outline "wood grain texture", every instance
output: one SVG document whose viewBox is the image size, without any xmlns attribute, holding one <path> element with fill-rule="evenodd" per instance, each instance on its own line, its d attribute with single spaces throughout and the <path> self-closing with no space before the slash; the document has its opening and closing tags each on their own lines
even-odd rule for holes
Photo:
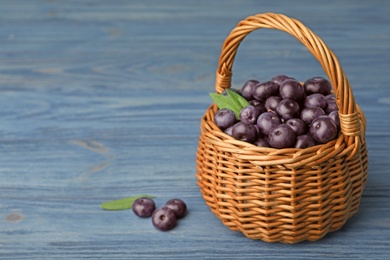
<svg viewBox="0 0 390 260">
<path fill-rule="evenodd" d="M 92 0 L 80 1 L 50 0 L 0 1 L 0 259 L 78 259 L 82 258 L 111 259 L 390 259 L 390 163 L 388 158 L 390 153 L 390 91 L 388 87 L 390 58 L 390 2 L 386 1 L 284 1 L 222 1 Z M 210 211 L 201 197 L 195 178 L 195 156 L 198 139 L 200 118 L 211 101 L 207 93 L 214 91 L 215 72 L 223 40 L 238 21 L 250 15 L 265 12 L 285 13 L 300 20 L 324 40 L 337 56 L 352 86 L 356 100 L 367 116 L 367 140 L 369 152 L 369 176 L 359 211 L 343 228 L 314 243 L 305 242 L 294 245 L 272 244 L 250 240 L 239 233 L 228 230 Z M 324 73 L 318 63 L 301 44 L 291 37 L 275 31 L 263 30 L 249 35 L 240 47 L 233 69 L 233 85 L 238 87 L 248 78 L 267 79 L 278 73 L 290 74 L 301 80 Z M 148 219 L 139 219 L 129 211 L 102 211 L 99 206 L 101 202 L 142 193 L 154 194 L 158 205 L 173 197 L 180 197 L 188 203 L 189 213 L 173 231 L 164 233 L 156 231 Z"/>
</svg>

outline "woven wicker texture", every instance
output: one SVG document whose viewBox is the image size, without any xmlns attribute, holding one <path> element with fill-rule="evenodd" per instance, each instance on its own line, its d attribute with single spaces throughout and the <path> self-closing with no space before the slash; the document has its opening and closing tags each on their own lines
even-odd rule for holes
<svg viewBox="0 0 390 260">
<path fill-rule="evenodd" d="M 357 212 L 362 192 L 367 179 L 368 159 L 365 138 L 366 122 L 362 112 L 355 102 L 350 85 L 334 53 L 325 45 L 323 41 L 300 22 L 280 14 L 267 13 L 248 17 L 237 24 L 223 44 L 216 75 L 216 92 L 220 93 L 231 86 L 232 67 L 239 44 L 252 31 L 264 28 L 281 30 L 295 36 L 312 54 L 320 63 L 332 84 L 337 100 L 341 125 L 341 132 L 338 138 L 326 144 L 304 149 L 289 148 L 281 149 L 258 147 L 248 143 L 236 140 L 222 132 L 214 123 L 214 115 L 218 109 L 214 104 L 209 107 L 201 120 L 201 130 L 197 155 L 197 177 L 200 190 L 208 206 L 223 223 L 232 230 L 239 230 L 247 237 L 269 242 L 295 243 L 306 240 L 316 241 L 328 233 L 340 229 L 347 220 Z"/>
</svg>

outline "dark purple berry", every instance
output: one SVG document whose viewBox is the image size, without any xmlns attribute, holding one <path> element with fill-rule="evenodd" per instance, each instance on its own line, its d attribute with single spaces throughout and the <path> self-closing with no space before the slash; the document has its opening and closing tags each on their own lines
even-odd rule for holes
<svg viewBox="0 0 390 260">
<path fill-rule="evenodd" d="M 338 133 L 337 127 L 334 121 L 328 116 L 324 115 L 318 117 L 314 119 L 310 127 L 309 131 L 314 140 L 319 143 L 324 144 L 336 138 L 336 137 Z"/>
<path fill-rule="evenodd" d="M 327 106 L 327 102 L 324 95 L 317 93 L 313 94 L 311 94 L 306 97 L 304 102 L 304 106 L 307 107 L 319 107 L 323 109 Z"/>
<path fill-rule="evenodd" d="M 281 120 L 277 114 L 273 112 L 265 112 L 258 117 L 257 124 L 262 133 L 267 136 L 273 128 L 280 124 L 281 124 Z"/>
<path fill-rule="evenodd" d="M 300 108 L 297 102 L 291 99 L 283 99 L 278 105 L 276 109 L 276 111 L 281 118 L 285 120 L 292 119 L 290 118 L 298 117 L 300 112 Z"/>
<path fill-rule="evenodd" d="M 236 122 L 236 118 L 234 113 L 232 110 L 225 108 L 221 109 L 220 108 L 214 116 L 214 121 L 217 126 L 222 130 L 223 130 L 231 126 Z"/>
<path fill-rule="evenodd" d="M 259 81 L 252 79 L 247 81 L 246 81 L 243 85 L 240 90 L 241 95 L 248 101 L 253 100 L 253 92 L 254 86 L 258 84 L 259 82 Z"/>
<path fill-rule="evenodd" d="M 311 124 L 314 119 L 320 116 L 325 115 L 325 113 L 322 108 L 316 107 L 308 107 L 303 109 L 302 110 L 300 116 L 300 117 L 303 121 L 309 125 Z"/>
<path fill-rule="evenodd" d="M 224 130 L 224 133 L 229 134 L 227 135 L 232 136 L 232 130 L 234 126 L 235 125 L 233 125 L 229 127 Z"/>
<path fill-rule="evenodd" d="M 331 83 L 326 79 L 322 77 L 313 77 L 305 81 L 304 86 L 305 90 L 308 95 L 315 93 L 319 93 L 324 95 L 328 95 L 331 92 L 332 88 Z"/>
<path fill-rule="evenodd" d="M 252 100 L 248 102 L 250 103 L 249 104 L 255 107 L 259 112 L 259 114 L 266 112 L 265 103 L 263 102 L 261 102 L 257 100 Z"/>
<path fill-rule="evenodd" d="M 294 100 L 298 102 L 304 100 L 306 93 L 305 95 L 305 90 L 303 86 L 297 81 L 293 79 L 288 79 L 284 81 L 283 81 L 279 89 L 280 96 L 284 99 L 290 99 Z"/>
<path fill-rule="evenodd" d="M 279 90 L 279 85 L 272 81 L 265 81 L 267 82 L 260 83 L 255 86 L 253 90 L 253 97 L 257 100 L 261 101 L 265 101 L 268 97 L 277 95 Z"/>
<path fill-rule="evenodd" d="M 175 198 L 166 202 L 165 206 L 163 207 L 167 207 L 174 211 L 176 218 L 181 218 L 185 216 L 187 210 L 187 206 L 185 202 L 183 200 L 176 198 Z"/>
<path fill-rule="evenodd" d="M 240 114 L 240 121 L 244 123 L 251 124 L 256 124 L 258 116 L 260 115 L 260 113 L 254 106 L 250 105 L 241 109 Z"/>
<path fill-rule="evenodd" d="M 155 209 L 155 202 L 150 198 L 142 197 L 137 199 L 133 202 L 132 209 L 135 214 L 140 217 L 145 218 L 152 216 L 153 213 Z"/>
<path fill-rule="evenodd" d="M 332 119 L 333 119 L 339 131 L 340 129 L 340 121 L 338 113 L 338 110 L 335 110 L 331 112 L 331 114 L 330 112 L 328 116 Z"/>
<path fill-rule="evenodd" d="M 298 137 L 297 135 L 296 141 L 294 147 L 297 148 L 307 148 L 313 146 L 317 145 L 316 144 L 315 140 L 309 135 L 299 135 Z"/>
<path fill-rule="evenodd" d="M 263 135 L 258 125 L 256 124 L 254 124 L 256 130 L 257 136 L 258 137 L 259 137 Z"/>
<path fill-rule="evenodd" d="M 287 79 L 294 79 L 286 75 L 276 75 L 272 77 L 271 80 L 272 81 L 274 82 L 280 86 L 284 80 L 285 81 Z"/>
<path fill-rule="evenodd" d="M 259 137 L 254 143 L 254 145 L 261 147 L 271 147 L 266 137 L 262 136 L 264 137 Z"/>
<path fill-rule="evenodd" d="M 268 140 L 271 146 L 278 149 L 292 147 L 295 143 L 296 139 L 296 135 L 294 130 L 292 128 L 285 124 L 281 124 L 277 126 L 269 133 L 268 138 Z"/>
<path fill-rule="evenodd" d="M 242 141 L 249 142 L 247 143 L 252 143 L 256 140 L 257 136 L 257 130 L 253 124 L 249 124 L 242 122 L 237 122 L 233 127 L 232 132 L 232 136 L 236 139 Z"/>
<path fill-rule="evenodd" d="M 298 118 L 292 118 L 288 120 L 284 123 L 286 124 L 292 128 L 296 133 L 297 136 L 305 134 L 308 132 L 308 126 L 302 119 Z"/>
<path fill-rule="evenodd" d="M 272 111 L 276 112 L 276 109 L 278 105 L 282 100 L 283 99 L 279 96 L 271 96 L 268 98 L 267 99 L 265 103 L 265 107 L 267 111 Z"/>
<path fill-rule="evenodd" d="M 325 110 L 326 113 L 329 114 L 333 111 L 338 110 L 337 102 L 336 99 L 336 95 L 334 94 L 330 94 L 325 96 L 325 99 L 327 103 Z"/>
<path fill-rule="evenodd" d="M 152 223 L 155 228 L 161 231 L 167 231 L 175 227 L 177 223 L 177 219 L 173 210 L 169 208 L 165 207 L 163 207 L 154 211 L 153 215 L 152 216 Z"/>
</svg>

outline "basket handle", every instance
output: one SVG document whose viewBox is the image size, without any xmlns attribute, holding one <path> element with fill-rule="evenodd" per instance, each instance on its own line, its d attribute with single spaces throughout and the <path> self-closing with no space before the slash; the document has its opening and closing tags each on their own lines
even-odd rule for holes
<svg viewBox="0 0 390 260">
<path fill-rule="evenodd" d="M 296 19 L 290 18 L 282 14 L 266 13 L 247 17 L 246 19 L 240 21 L 225 40 L 222 47 L 216 74 L 216 92 L 220 93 L 231 86 L 232 66 L 240 43 L 248 34 L 255 30 L 264 28 L 273 29 L 277 29 L 288 33 L 295 37 L 304 45 L 305 45 L 315 58 L 320 62 L 332 85 L 337 98 L 337 104 L 339 109 L 339 113 L 341 130 L 344 135 L 344 139 L 349 147 L 355 142 L 355 146 L 351 156 L 356 153 L 363 135 L 358 111 L 350 85 L 335 55 L 318 36 Z"/>
</svg>

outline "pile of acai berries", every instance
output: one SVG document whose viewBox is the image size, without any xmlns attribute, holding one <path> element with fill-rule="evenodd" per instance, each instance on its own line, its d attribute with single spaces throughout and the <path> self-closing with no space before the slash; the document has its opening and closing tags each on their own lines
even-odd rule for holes
<svg viewBox="0 0 390 260">
<path fill-rule="evenodd" d="M 332 91 L 331 83 L 323 77 L 313 77 L 307 80 L 302 84 L 295 79 L 285 75 L 276 75 L 268 81 L 260 82 L 256 80 L 247 80 L 239 90 L 231 88 L 220 94 L 215 94 L 213 99 L 219 108 L 214 117 L 214 122 L 222 131 L 238 140 L 245 141 L 261 147 L 286 148 L 305 148 L 326 143 L 337 138 L 340 128 L 336 98 Z M 225 103 L 217 103 L 218 99 L 225 99 Z"/>
</svg>

